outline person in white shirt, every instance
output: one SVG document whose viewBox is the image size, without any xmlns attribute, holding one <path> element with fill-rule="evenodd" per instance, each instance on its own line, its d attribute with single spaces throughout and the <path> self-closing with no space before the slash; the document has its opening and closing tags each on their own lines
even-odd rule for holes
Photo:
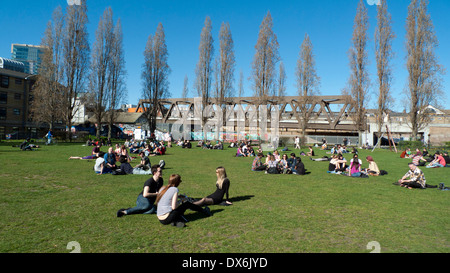
<svg viewBox="0 0 450 273">
<path fill-rule="evenodd" d="M 180 175 L 176 174 L 172 174 L 169 179 L 168 185 L 160 190 L 156 199 L 157 209 L 157 216 L 160 222 L 164 225 L 171 224 L 178 227 L 184 227 L 185 225 L 184 217 L 183 216 L 185 211 L 188 209 L 195 211 L 204 213 L 207 216 L 211 216 L 210 209 L 207 207 L 203 208 L 197 205 L 193 204 L 190 200 L 186 200 L 179 205 L 178 198 L 178 194 L 179 190 L 177 188 L 182 181 Z"/>
</svg>

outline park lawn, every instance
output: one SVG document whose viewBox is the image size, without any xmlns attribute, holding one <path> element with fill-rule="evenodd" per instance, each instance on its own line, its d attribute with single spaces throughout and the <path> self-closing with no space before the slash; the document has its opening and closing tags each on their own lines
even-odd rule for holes
<svg viewBox="0 0 450 273">
<path fill-rule="evenodd" d="M 44 146 L 34 151 L 21 151 L 7 142 L 1 144 L 0 205 L 2 220 L 0 224 L 0 252 L 31 253 L 68 253 L 67 244 L 76 240 L 84 253 L 333 253 L 368 253 L 367 244 L 376 240 L 384 253 L 450 252 L 449 192 L 436 189 L 411 190 L 391 185 L 407 172 L 409 159 L 400 159 L 399 154 L 385 150 L 360 150 L 360 159 L 372 154 L 379 167 L 389 173 L 384 176 L 365 178 L 353 178 L 327 173 L 328 162 L 315 162 L 306 157 L 301 157 L 309 174 L 304 176 L 288 175 L 273 175 L 250 171 L 253 158 L 235 158 L 235 149 L 216 150 L 170 148 L 164 156 L 150 157 L 153 165 L 163 158 L 167 164 L 163 174 L 165 186 L 171 173 L 179 173 L 183 181 L 179 188 L 180 192 L 196 198 L 204 197 L 215 190 L 215 167 L 224 166 L 231 182 L 230 192 L 231 206 L 210 206 L 213 216 L 208 218 L 191 211 L 186 211 L 187 227 L 183 229 L 161 225 L 155 215 L 134 215 L 116 218 L 117 209 L 133 207 L 145 181 L 150 176 L 140 175 L 115 176 L 111 175 L 96 175 L 93 170 L 94 160 L 68 160 L 69 156 L 83 156 L 91 154 L 91 149 L 78 143 Z M 450 186 L 450 168 L 427 169 L 422 167 L 429 185 L 437 185 L 442 182 Z M 317 148 L 315 159 L 326 153 Z M 136 158 L 131 165 L 138 164 Z"/>
</svg>

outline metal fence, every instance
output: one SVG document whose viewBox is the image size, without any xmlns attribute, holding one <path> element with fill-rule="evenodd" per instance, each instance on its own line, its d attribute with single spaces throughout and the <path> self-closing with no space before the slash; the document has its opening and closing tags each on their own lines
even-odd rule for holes
<svg viewBox="0 0 450 273">
<path fill-rule="evenodd" d="M 309 144 L 313 144 L 317 143 L 318 145 L 322 145 L 322 139 L 325 139 L 328 145 L 340 144 L 344 144 L 344 138 L 347 138 L 347 145 L 350 146 L 355 146 L 359 145 L 359 140 L 358 136 L 342 136 L 320 135 L 307 135 L 306 143 Z M 279 144 L 282 145 L 294 144 L 294 136 L 281 136 L 280 139 L 281 143 Z"/>
</svg>

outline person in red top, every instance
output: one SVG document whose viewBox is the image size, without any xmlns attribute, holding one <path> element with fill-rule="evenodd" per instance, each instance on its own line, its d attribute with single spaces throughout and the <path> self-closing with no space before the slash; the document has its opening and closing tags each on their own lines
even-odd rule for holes
<svg viewBox="0 0 450 273">
<path fill-rule="evenodd" d="M 446 163 L 444 157 L 438 152 L 436 152 L 435 155 L 435 159 L 426 166 L 428 168 L 445 167 Z"/>
</svg>

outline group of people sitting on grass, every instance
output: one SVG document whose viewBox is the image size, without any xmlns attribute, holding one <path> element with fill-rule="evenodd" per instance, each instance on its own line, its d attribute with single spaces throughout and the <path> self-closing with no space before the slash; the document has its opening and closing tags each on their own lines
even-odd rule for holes
<svg viewBox="0 0 450 273">
<path fill-rule="evenodd" d="M 191 144 L 190 140 L 185 140 L 183 141 L 181 140 L 177 142 L 177 146 L 181 146 L 182 148 L 191 149 L 192 147 L 192 142 Z"/>
<path fill-rule="evenodd" d="M 113 147 L 109 147 L 107 153 L 101 151 L 101 144 L 97 142 L 97 145 L 93 147 L 91 155 L 82 157 L 72 156 L 68 159 L 95 160 L 95 163 L 93 169 L 98 175 L 107 174 L 119 175 L 132 174 L 140 174 L 147 175 L 152 174 L 150 167 L 151 165 L 149 157 L 150 153 L 146 152 L 146 150 L 142 150 L 139 152 L 140 162 L 136 166 L 132 167 L 130 163 L 136 158 L 129 155 L 128 150 L 125 145 L 116 144 L 114 150 Z M 165 164 L 164 160 L 160 160 L 160 164 L 163 168 Z"/>
<path fill-rule="evenodd" d="M 366 160 L 369 164 L 367 168 L 362 168 L 362 161 L 359 157 L 358 153 L 355 153 L 349 163 L 342 154 L 333 155 L 329 158 L 329 162 L 328 173 L 340 174 L 349 176 L 354 177 L 360 177 L 377 176 L 382 175 L 386 173 L 384 170 L 380 170 L 377 164 L 374 160 L 372 156 L 367 156 Z M 315 161 L 319 161 L 316 158 Z"/>
<path fill-rule="evenodd" d="M 281 158 L 279 153 L 276 149 L 273 154 L 269 152 L 264 163 L 261 161 L 264 156 L 263 152 L 258 152 L 254 160 L 253 159 L 251 170 L 254 171 L 264 171 L 268 174 L 291 174 L 304 175 L 306 174 L 306 170 L 301 158 L 296 156 L 295 153 L 291 153 L 289 159 L 286 153 L 281 156 Z"/>
<path fill-rule="evenodd" d="M 236 157 L 253 157 L 255 156 L 255 152 L 252 146 L 250 145 L 246 142 L 243 142 L 239 143 L 236 149 Z"/>
<path fill-rule="evenodd" d="M 127 155 L 120 155 L 116 160 L 116 154 L 110 146 L 107 153 L 100 152 L 94 166 L 94 171 L 99 175 L 110 173 L 114 175 L 138 174 L 147 175 L 152 174 L 150 167 L 150 160 L 144 151 L 139 152 L 140 159 L 140 163 L 133 168 L 130 163 L 131 161 Z M 164 161 L 160 160 L 160 165 L 165 165 Z"/>
<path fill-rule="evenodd" d="M 229 181 L 224 167 L 216 167 L 216 191 L 213 193 L 201 199 L 195 199 L 179 194 L 178 187 L 182 181 L 180 174 L 171 174 L 168 183 L 165 187 L 162 175 L 163 169 L 158 165 L 152 165 L 151 170 L 153 175 L 144 183 L 142 191 L 139 194 L 136 201 L 136 206 L 125 209 L 119 209 L 117 212 L 117 217 L 122 217 L 127 215 L 140 214 L 155 214 L 161 224 L 182 227 L 186 225 L 187 220 L 184 216 L 185 211 L 189 209 L 200 213 L 207 217 L 212 216 L 211 212 L 208 205 L 233 205 L 229 200 L 230 179 Z"/>
<path fill-rule="evenodd" d="M 199 147 L 203 149 L 214 149 L 223 150 L 223 142 L 219 141 L 221 140 L 217 141 L 214 145 L 210 140 L 203 141 L 205 140 L 199 140 L 197 143 L 196 147 Z"/>
<path fill-rule="evenodd" d="M 166 151 L 167 148 L 164 142 L 165 141 L 158 141 L 155 139 L 146 139 L 148 140 L 143 140 L 139 142 L 132 140 L 129 142 L 125 142 L 124 144 L 130 151 L 130 153 L 138 154 L 143 151 L 147 156 L 151 156 L 164 155 Z"/>
<path fill-rule="evenodd" d="M 450 158 L 447 152 L 440 152 L 438 151 L 433 155 L 428 154 L 428 152 L 425 147 L 423 151 L 423 152 L 419 150 L 421 149 L 416 148 L 416 153 L 412 154 L 409 148 L 402 152 L 401 157 L 404 158 L 408 158 L 412 159 L 412 163 L 416 166 L 426 166 L 426 168 L 450 167 Z"/>
</svg>

